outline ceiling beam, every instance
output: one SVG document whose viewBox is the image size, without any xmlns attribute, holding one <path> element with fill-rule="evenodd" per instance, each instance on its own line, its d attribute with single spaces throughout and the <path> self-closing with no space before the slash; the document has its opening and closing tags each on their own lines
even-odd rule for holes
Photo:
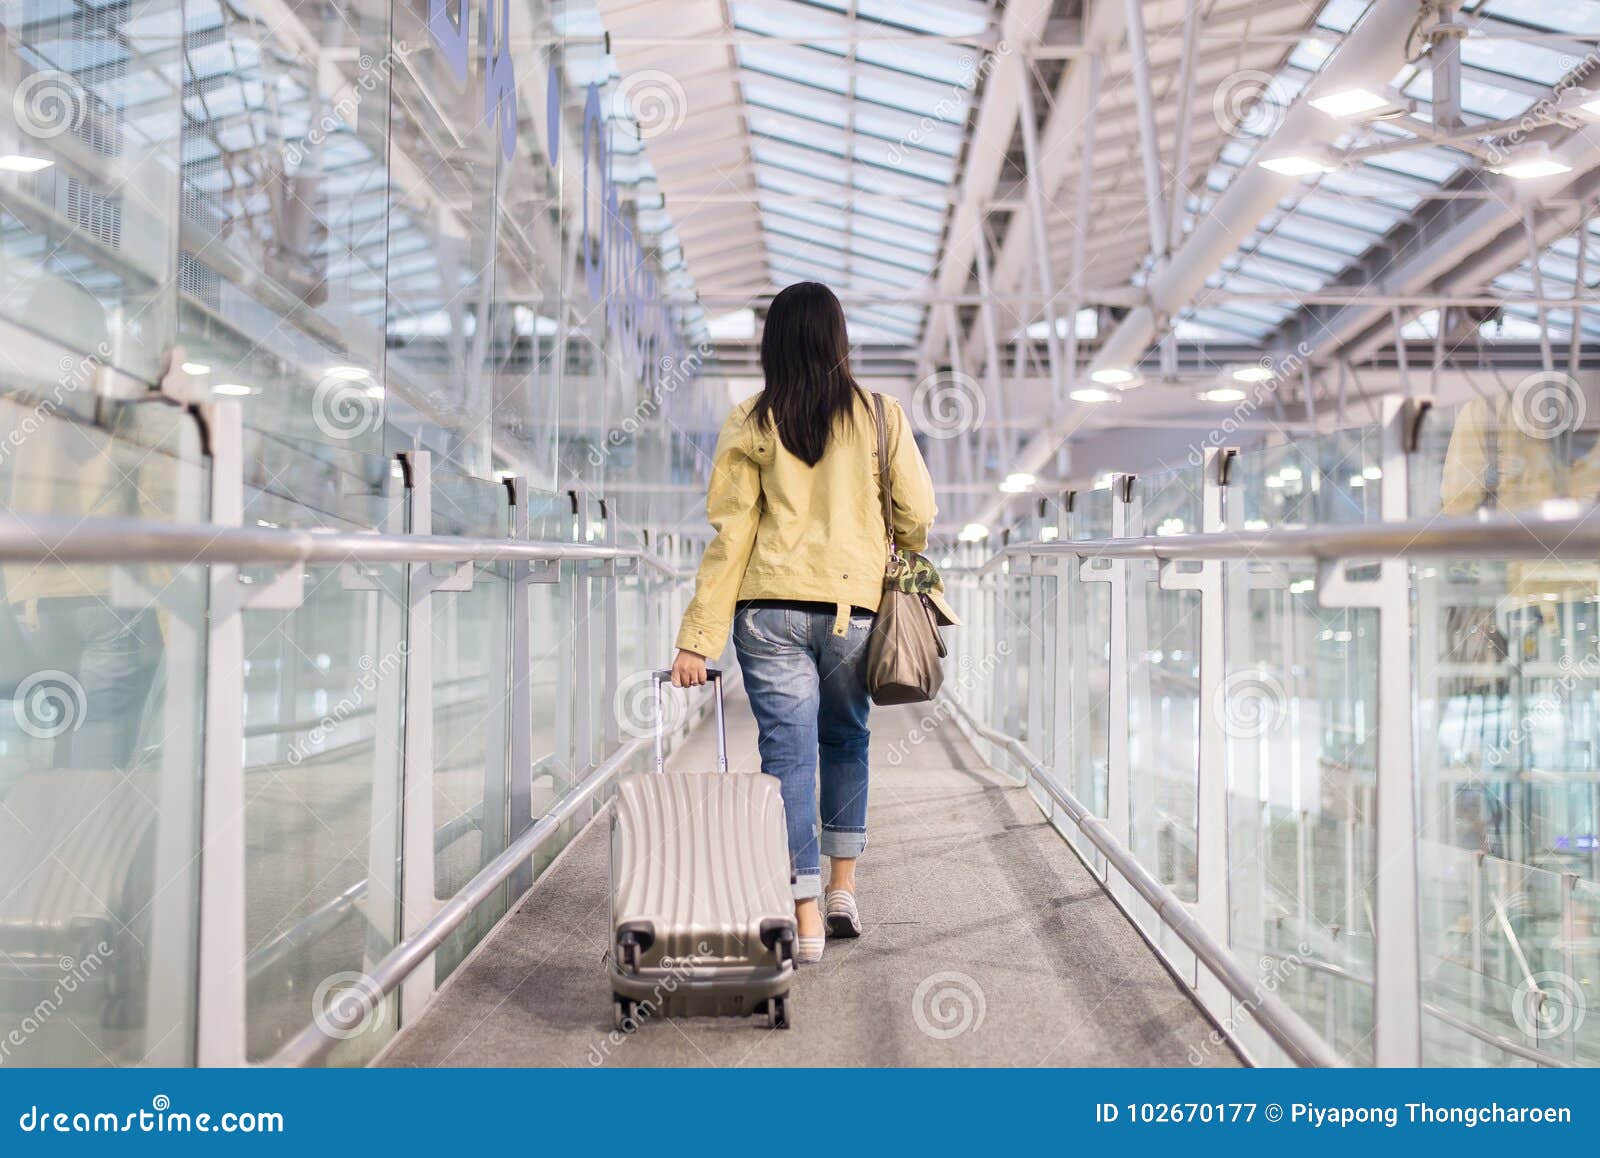
<svg viewBox="0 0 1600 1158">
<path fill-rule="evenodd" d="M 1164 324 L 1193 302 L 1209 278 L 1283 198 L 1295 189 L 1299 181 L 1251 164 L 1241 169 L 1163 266 L 1149 278 L 1146 303 L 1133 308 L 1105 338 L 1090 365 L 1094 369 L 1137 366 Z M 1309 106 L 1310 99 L 1360 83 L 1384 83 L 1404 66 L 1407 37 L 1418 11 L 1416 0 L 1376 0 L 1257 153 L 1269 157 L 1276 151 L 1301 150 L 1313 142 L 1330 142 L 1344 130 L 1344 125 Z M 1057 449 L 1084 421 L 1084 407 L 1073 407 L 1025 446 L 1011 470 L 1038 474 L 1053 458 Z M 993 524 L 1005 511 L 1004 495 L 987 507 L 978 521 Z M 1075 105 L 1059 104 L 1055 113 L 1072 112 Z M 1101 0 L 1096 12 L 1109 6 Z"/>
<path fill-rule="evenodd" d="M 965 291 L 986 204 L 1003 171 L 1018 121 L 1021 98 L 1019 83 L 1024 70 L 991 66 L 961 161 L 962 177 L 954 209 L 947 223 L 936 282 L 939 294 L 952 295 Z M 1005 53 L 1028 53 L 1040 44 L 1048 25 L 1053 0 L 1014 0 L 1004 8 L 999 39 Z M 946 344 L 946 311 L 933 311 L 926 320 L 920 362 L 930 366 L 941 357 Z M 1097 7 L 1116 6 L 1109 0 L 1088 0 Z"/>
</svg>

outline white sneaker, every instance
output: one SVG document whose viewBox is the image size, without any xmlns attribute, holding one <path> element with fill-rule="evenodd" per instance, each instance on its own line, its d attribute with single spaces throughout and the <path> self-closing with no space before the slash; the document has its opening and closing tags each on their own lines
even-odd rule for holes
<svg viewBox="0 0 1600 1158">
<path fill-rule="evenodd" d="M 842 889 L 826 891 L 824 911 L 828 936 L 839 938 L 858 938 L 861 934 L 861 924 L 856 899 L 853 892 Z"/>
</svg>

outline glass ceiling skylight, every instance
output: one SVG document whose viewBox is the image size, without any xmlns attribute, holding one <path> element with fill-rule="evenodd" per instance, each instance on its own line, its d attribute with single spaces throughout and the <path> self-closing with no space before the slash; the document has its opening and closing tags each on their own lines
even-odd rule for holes
<svg viewBox="0 0 1600 1158">
<path fill-rule="evenodd" d="M 1480 168 L 1477 158 L 1453 148 L 1431 146 L 1373 157 L 1352 170 L 1334 172 L 1301 184 L 1207 283 L 1215 290 L 1254 294 L 1282 293 L 1282 301 L 1219 301 L 1190 310 L 1179 322 L 1179 337 L 1256 344 L 1268 340 L 1296 310 L 1295 295 L 1322 290 L 1356 265 L 1391 231 L 1464 170 Z M 1462 108 L 1467 123 L 1522 115 L 1579 63 L 1563 44 L 1468 37 L 1462 44 Z M 1551 34 L 1591 35 L 1600 30 L 1600 0 L 1478 0 L 1465 6 L 1465 16 L 1497 36 Z M 1273 85 L 1285 103 L 1295 98 L 1330 56 L 1333 38 L 1347 33 L 1369 6 L 1364 0 L 1328 0 L 1318 15 L 1315 27 L 1335 36 L 1309 35 L 1295 48 Z M 1207 180 L 1202 209 L 1211 203 L 1253 157 L 1261 139 L 1243 131 L 1222 151 Z M 1395 79 L 1396 86 L 1429 116 L 1432 84 L 1425 58 L 1422 66 L 1410 66 Z M 1528 273 L 1526 269 L 1496 281 L 1495 287 L 1527 293 Z M 1570 271 L 1563 283 L 1560 270 L 1547 274 L 1547 293 L 1566 293 L 1573 283 Z M 1381 123 L 1362 131 L 1361 144 L 1400 134 Z M 1585 330 L 1596 324 L 1592 315 L 1585 315 Z"/>
<path fill-rule="evenodd" d="M 776 287 L 802 280 L 823 280 L 844 299 L 853 342 L 914 345 L 922 333 L 927 307 L 919 300 L 932 285 L 984 52 L 978 46 L 993 34 L 990 7 L 974 0 L 858 0 L 852 22 L 846 0 L 729 0 L 733 27 L 747 34 L 774 38 L 772 44 L 740 44 L 737 55 L 770 276 Z M 910 40 L 918 35 L 973 39 L 973 43 Z"/>
</svg>

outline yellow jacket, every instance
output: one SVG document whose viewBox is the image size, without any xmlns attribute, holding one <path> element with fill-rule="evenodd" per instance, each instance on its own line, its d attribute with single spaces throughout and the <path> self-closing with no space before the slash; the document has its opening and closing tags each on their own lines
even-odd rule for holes
<svg viewBox="0 0 1600 1158">
<path fill-rule="evenodd" d="M 748 420 L 755 398 L 738 405 L 725 422 L 716 447 L 707 496 L 707 514 L 716 533 L 701 559 L 694 597 L 685 612 L 676 646 L 712 658 L 723 651 L 738 601 L 764 598 L 814 601 L 836 604 L 835 633 L 845 633 L 851 605 L 873 610 L 879 606 L 888 554 L 877 474 L 877 443 L 871 398 L 863 393 L 855 405 L 852 420 L 836 429 L 822 458 L 812 467 L 788 451 L 772 429 L 760 430 Z M 936 513 L 932 482 L 901 405 L 884 398 L 896 545 L 908 551 L 923 551 Z"/>
<path fill-rule="evenodd" d="M 1466 403 L 1457 411 L 1440 478 L 1440 512 L 1447 515 L 1468 515 L 1487 506 L 1506 512 L 1528 511 L 1546 500 L 1571 498 L 1590 502 L 1600 495 L 1600 451 L 1592 451 L 1569 462 L 1562 457 L 1554 440 L 1536 438 L 1520 429 L 1508 413 L 1509 405 L 1479 399 Z M 1541 561 L 1511 562 L 1505 566 L 1509 605 L 1518 606 L 1595 598 L 1600 592 L 1600 567 L 1589 561 L 1545 559 Z"/>
</svg>

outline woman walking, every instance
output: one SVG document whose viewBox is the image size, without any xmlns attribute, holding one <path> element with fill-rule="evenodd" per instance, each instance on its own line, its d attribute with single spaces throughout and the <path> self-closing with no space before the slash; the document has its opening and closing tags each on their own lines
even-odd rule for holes
<svg viewBox="0 0 1600 1158">
<path fill-rule="evenodd" d="M 808 281 L 785 288 L 771 303 L 760 344 L 764 391 L 734 409 L 721 430 L 708 489 L 707 512 L 716 534 L 701 560 L 695 592 L 678 634 L 672 682 L 679 687 L 705 683 L 706 657 L 720 655 L 731 632 L 758 729 L 762 771 L 781 781 L 793 872 L 800 964 L 820 961 L 826 936 L 855 937 L 861 933 L 854 867 L 866 844 L 868 765 L 867 643 L 881 595 L 888 552 L 878 481 L 877 431 L 873 398 L 856 383 L 849 370 L 849 345 L 842 307 L 828 287 Z M 922 551 L 936 513 L 931 480 L 900 405 L 884 399 L 895 542 L 903 550 Z M 830 879 L 819 910 L 821 855 L 829 857 Z"/>
</svg>

